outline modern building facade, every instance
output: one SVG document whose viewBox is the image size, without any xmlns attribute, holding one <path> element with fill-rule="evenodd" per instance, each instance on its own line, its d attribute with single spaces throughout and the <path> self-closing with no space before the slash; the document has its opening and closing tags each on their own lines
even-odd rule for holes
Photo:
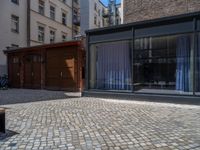
<svg viewBox="0 0 200 150">
<path fill-rule="evenodd" d="M 135 96 L 147 96 L 148 99 L 155 96 L 166 98 L 172 100 L 176 97 L 182 100 L 186 98 L 199 100 L 200 92 L 200 33 L 200 12 L 186 14 L 145 21 L 138 22 L 111 27 L 103 29 L 96 29 L 87 31 L 88 47 L 87 54 L 86 89 L 84 95 L 97 93 L 100 94 L 105 95 L 105 93 L 124 94 Z"/>
<path fill-rule="evenodd" d="M 86 30 L 91 29 L 106 27 L 113 25 L 122 24 L 123 22 L 122 17 L 123 13 L 121 6 L 121 4 L 116 4 L 115 0 L 110 0 L 110 4 L 107 6 L 104 5 L 101 1 L 102 0 L 83 0 L 85 1 L 80 1 L 81 23 L 81 34 L 84 35 Z"/>
<path fill-rule="evenodd" d="M 80 19 L 78 20 L 80 13 L 79 14 L 80 9 L 79 8 L 80 4 L 79 0 L 0 0 L 0 23 L 1 27 L 0 31 L 1 35 L 0 44 L 0 75 L 5 74 L 7 69 L 6 68 L 6 57 L 1 50 L 3 50 L 15 47 L 26 47 L 45 44 L 60 42 L 70 40 L 75 36 L 80 33 Z"/>
<path fill-rule="evenodd" d="M 198 0 L 123 0 L 124 10 L 124 23 L 129 23 L 137 21 L 147 20 L 164 17 L 168 16 L 172 16 L 177 15 L 188 13 L 200 11 L 200 1 Z"/>
</svg>

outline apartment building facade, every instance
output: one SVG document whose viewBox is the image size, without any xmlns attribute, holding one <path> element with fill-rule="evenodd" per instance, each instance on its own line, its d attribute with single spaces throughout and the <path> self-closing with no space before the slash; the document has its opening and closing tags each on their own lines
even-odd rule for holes
<svg viewBox="0 0 200 150">
<path fill-rule="evenodd" d="M 112 25 L 117 25 L 109 21 L 109 16 L 112 12 L 109 11 L 109 6 L 105 6 L 100 0 L 83 0 L 85 1 L 80 1 L 81 22 L 80 26 L 81 28 L 81 34 L 84 35 L 85 35 L 85 31 L 89 29 L 93 29 L 97 28 L 106 27 Z M 122 24 L 123 22 L 122 17 L 123 13 L 121 6 L 121 4 L 114 5 L 114 6 L 117 12 L 116 18 L 115 19 L 117 20 L 118 24 Z"/>
<path fill-rule="evenodd" d="M 0 75 L 6 74 L 7 70 L 6 63 L 6 57 L 3 53 L 3 50 L 8 49 L 15 47 L 24 47 L 45 44 L 60 42 L 70 40 L 77 34 L 79 34 L 80 29 L 78 24 L 74 20 L 74 16 L 78 17 L 79 13 L 79 0 L 1 0 L 0 5 L 0 25 L 1 27 L 0 32 L 2 36 L 0 38 L 1 43 L 0 44 Z M 75 8 L 77 11 L 76 15 L 74 12 Z"/>
<path fill-rule="evenodd" d="M 164 17 L 177 15 L 195 12 L 200 11 L 200 1 L 198 0 L 153 0 L 123 0 L 124 10 L 124 23 L 128 23 L 133 22 L 147 20 Z"/>
<path fill-rule="evenodd" d="M 9 47 L 26 46 L 27 44 L 27 25 L 26 27 L 27 17 L 26 13 L 27 11 L 27 1 L 24 0 L 20 1 L 20 5 L 18 0 L 1 0 L 0 3 L 0 36 L 0 75 L 5 74 L 7 69 L 6 68 L 6 56 L 4 55 L 2 50 L 4 50 L 8 48 Z"/>
</svg>

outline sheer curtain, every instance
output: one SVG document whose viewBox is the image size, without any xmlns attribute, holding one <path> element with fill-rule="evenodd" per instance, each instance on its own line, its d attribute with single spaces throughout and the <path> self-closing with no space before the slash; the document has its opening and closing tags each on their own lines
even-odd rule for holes
<svg viewBox="0 0 200 150">
<path fill-rule="evenodd" d="M 97 81 L 96 83 L 97 89 L 112 90 L 130 90 L 131 88 L 131 69 L 130 48 L 130 44 L 127 40 L 127 42 L 119 42 L 102 44 L 97 47 L 97 61 L 96 66 L 97 70 L 96 75 L 97 73 Z"/>
<path fill-rule="evenodd" d="M 177 42 L 177 48 L 176 52 L 177 58 L 176 75 L 176 90 L 180 91 L 189 92 L 190 90 L 189 80 L 190 78 L 190 47 L 191 42 L 190 41 L 190 37 L 185 35 L 186 36 L 182 36 L 178 37 Z"/>
</svg>

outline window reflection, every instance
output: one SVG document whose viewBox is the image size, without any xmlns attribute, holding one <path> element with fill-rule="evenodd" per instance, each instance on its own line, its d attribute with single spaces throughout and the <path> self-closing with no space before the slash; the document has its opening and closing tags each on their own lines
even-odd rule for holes
<svg viewBox="0 0 200 150">
<path fill-rule="evenodd" d="M 192 55 L 193 51 L 191 50 L 192 40 L 192 34 L 186 34 L 184 35 L 179 35 L 156 37 L 149 37 L 137 39 L 135 40 L 134 59 L 134 67 L 133 71 L 134 87 L 135 91 L 139 92 L 150 93 L 161 93 L 166 94 L 170 93 L 175 94 L 175 93 L 182 94 L 192 94 L 193 90 L 193 67 Z"/>
<path fill-rule="evenodd" d="M 90 79 L 89 81 L 91 90 L 92 89 L 113 90 L 128 91 L 130 91 L 132 82 L 131 79 L 132 78 L 131 73 L 131 42 L 129 41 L 122 41 L 120 42 L 112 42 L 100 44 L 95 44 L 91 46 L 90 51 Z"/>
</svg>

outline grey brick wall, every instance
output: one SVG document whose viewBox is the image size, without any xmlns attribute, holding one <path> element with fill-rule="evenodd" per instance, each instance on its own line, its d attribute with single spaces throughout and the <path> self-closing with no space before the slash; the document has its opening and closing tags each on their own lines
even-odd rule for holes
<svg viewBox="0 0 200 150">
<path fill-rule="evenodd" d="M 193 12 L 200 11 L 200 0 L 124 0 L 124 22 L 127 23 L 145 20 L 153 19 L 162 17 L 171 16 Z"/>
</svg>

